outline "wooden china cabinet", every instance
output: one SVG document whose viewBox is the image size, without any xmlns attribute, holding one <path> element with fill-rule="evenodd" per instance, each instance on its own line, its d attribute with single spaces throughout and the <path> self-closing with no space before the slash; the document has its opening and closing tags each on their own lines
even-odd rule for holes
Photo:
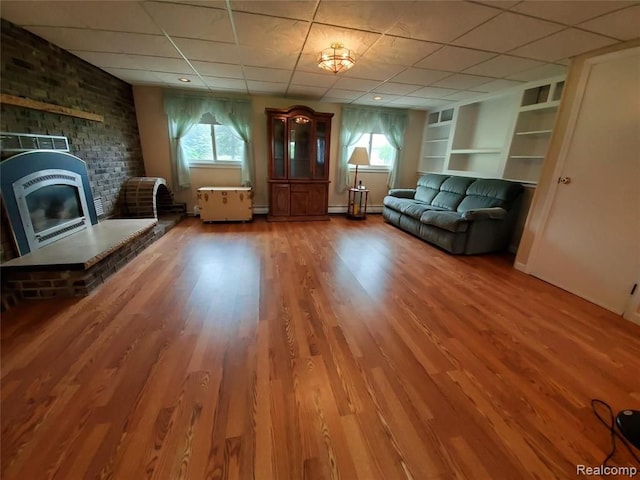
<svg viewBox="0 0 640 480">
<path fill-rule="evenodd" d="M 334 113 L 321 113 L 304 106 L 293 106 L 287 109 L 266 108 L 268 120 L 269 166 L 268 174 L 269 192 L 269 210 L 268 219 L 272 221 L 319 220 L 328 220 L 329 155 L 330 147 L 331 119 Z"/>
</svg>

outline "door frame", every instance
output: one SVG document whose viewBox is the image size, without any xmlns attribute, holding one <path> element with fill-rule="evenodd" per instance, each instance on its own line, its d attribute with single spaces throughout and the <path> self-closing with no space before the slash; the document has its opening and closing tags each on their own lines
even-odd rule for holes
<svg viewBox="0 0 640 480">
<path fill-rule="evenodd" d="M 561 144 L 553 174 L 550 181 L 551 183 L 548 194 L 544 200 L 541 208 L 540 227 L 533 239 L 531 249 L 530 258 L 526 265 L 525 272 L 529 274 L 533 273 L 540 259 L 540 246 L 549 226 L 553 204 L 555 203 L 558 191 L 558 179 L 564 170 L 569 153 L 569 149 L 572 144 L 583 102 L 586 92 L 586 88 L 593 66 L 605 62 L 638 54 L 640 47 L 631 48 L 605 54 L 585 60 L 581 70 L 576 89 L 576 97 L 571 107 L 567 123 L 566 133 Z M 594 299 L 586 299 L 592 302 L 597 303 Z"/>
</svg>

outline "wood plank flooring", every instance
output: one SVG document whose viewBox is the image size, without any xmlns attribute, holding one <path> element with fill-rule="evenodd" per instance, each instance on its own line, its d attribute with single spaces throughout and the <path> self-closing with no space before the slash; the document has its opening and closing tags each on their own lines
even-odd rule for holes
<svg viewBox="0 0 640 480">
<path fill-rule="evenodd" d="M 512 269 L 510 259 L 504 256 L 453 257 L 371 216 L 363 223 L 336 217 L 329 222 L 224 224 L 204 225 L 194 218 L 182 222 L 88 297 L 23 304 L 2 316 L 1 479 L 314 479 L 575 479 L 577 464 L 599 466 L 609 449 L 610 435 L 591 413 L 590 398 L 597 397 L 609 402 L 615 410 L 640 407 L 640 327 L 561 290 Z M 632 465 L 631 456 L 619 447 L 614 464 Z"/>
</svg>

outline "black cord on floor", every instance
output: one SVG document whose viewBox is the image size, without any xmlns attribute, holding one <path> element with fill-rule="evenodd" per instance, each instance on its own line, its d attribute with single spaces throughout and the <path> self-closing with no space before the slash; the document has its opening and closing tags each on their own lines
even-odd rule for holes
<svg viewBox="0 0 640 480">
<path fill-rule="evenodd" d="M 629 443 L 615 428 L 615 417 L 612 409 L 609 404 L 602 400 L 598 399 L 592 399 L 591 402 L 592 411 L 598 419 L 609 431 L 611 435 L 611 450 L 602 463 L 602 465 L 607 466 L 607 464 L 616 452 L 616 437 L 620 440 L 635 460 L 640 464 L 640 459 L 634 452 L 631 445 Z M 608 416 L 608 421 L 602 417 L 597 408 L 598 405 L 606 409 Z"/>
</svg>

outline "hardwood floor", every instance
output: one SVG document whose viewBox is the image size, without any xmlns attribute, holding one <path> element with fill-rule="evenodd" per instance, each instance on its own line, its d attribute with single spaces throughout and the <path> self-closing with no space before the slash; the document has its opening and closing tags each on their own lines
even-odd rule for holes
<svg viewBox="0 0 640 480">
<path fill-rule="evenodd" d="M 181 223 L 86 298 L 25 303 L 2 316 L 2 419 L 2 480 L 107 478 L 112 479 L 364 479 L 475 479 L 576 478 L 576 464 L 599 466 L 610 447 L 610 435 L 591 413 L 590 398 L 597 397 L 609 402 L 615 410 L 640 407 L 640 327 L 561 290 L 512 269 L 510 259 L 500 256 L 453 257 L 371 216 L 364 222 L 350 222 L 339 216 L 329 222 L 224 224 L 204 225 L 194 218 Z M 631 465 L 631 456 L 619 447 L 613 463 Z"/>
</svg>

